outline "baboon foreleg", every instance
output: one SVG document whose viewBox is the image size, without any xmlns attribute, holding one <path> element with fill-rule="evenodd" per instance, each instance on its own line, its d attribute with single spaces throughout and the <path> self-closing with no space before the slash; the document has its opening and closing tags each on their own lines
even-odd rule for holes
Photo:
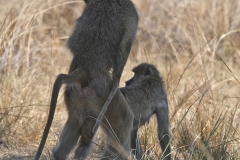
<svg viewBox="0 0 240 160">
<path fill-rule="evenodd" d="M 164 158 L 162 159 L 171 160 L 170 151 L 171 153 L 170 144 L 170 139 L 169 134 L 165 134 L 165 135 L 158 136 L 160 140 L 161 150 L 162 148 L 163 155 L 162 157 Z"/>
<path fill-rule="evenodd" d="M 170 145 L 170 141 L 169 126 L 168 111 L 167 107 L 158 107 L 156 113 L 158 124 L 158 138 L 160 142 L 160 144 L 163 154 L 162 156 L 164 160 L 165 159 L 170 160 L 171 158 L 171 154 L 170 156 L 171 150 Z"/>
<path fill-rule="evenodd" d="M 131 149 L 133 149 L 133 152 L 136 157 L 137 160 L 140 160 L 142 156 L 142 150 L 140 141 L 138 135 L 138 129 L 134 130 L 133 130 L 131 134 Z"/>
</svg>

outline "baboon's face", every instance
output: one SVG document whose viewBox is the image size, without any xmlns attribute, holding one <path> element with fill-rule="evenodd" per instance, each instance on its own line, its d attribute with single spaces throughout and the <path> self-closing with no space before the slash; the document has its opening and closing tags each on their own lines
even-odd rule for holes
<svg viewBox="0 0 240 160">
<path fill-rule="evenodd" d="M 125 86 L 130 86 L 134 84 L 135 83 L 140 82 L 145 79 L 148 78 L 154 74 L 152 71 L 151 67 L 147 67 L 139 66 L 139 68 L 135 68 L 133 72 L 134 72 L 134 76 L 132 78 L 125 82 Z"/>
<path fill-rule="evenodd" d="M 129 86 L 132 85 L 133 81 L 134 83 L 134 75 L 133 78 L 132 78 L 129 80 L 125 82 L 125 86 Z"/>
<path fill-rule="evenodd" d="M 137 81 L 141 79 L 142 75 L 141 73 L 135 72 L 134 71 L 134 76 L 132 78 L 125 82 L 125 86 L 130 86 L 137 82 Z"/>
</svg>

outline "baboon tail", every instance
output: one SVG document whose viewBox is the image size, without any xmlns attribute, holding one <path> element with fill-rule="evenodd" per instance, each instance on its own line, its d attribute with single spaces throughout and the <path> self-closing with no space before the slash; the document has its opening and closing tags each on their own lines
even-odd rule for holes
<svg viewBox="0 0 240 160">
<path fill-rule="evenodd" d="M 56 107 L 57 100 L 61 86 L 63 85 L 61 84 L 70 84 L 78 82 L 79 78 L 79 77 L 73 74 L 71 75 L 63 74 L 59 74 L 56 79 L 54 83 L 53 88 L 51 100 L 49 113 L 48 118 L 43 134 L 40 144 L 34 158 L 34 160 L 38 160 L 40 157 L 46 141 L 49 131 L 51 126 L 55 111 Z"/>
<path fill-rule="evenodd" d="M 93 128 L 93 133 L 94 135 L 99 126 L 106 111 L 109 105 L 117 91 L 118 87 L 119 81 L 114 81 L 113 84 L 112 88 L 108 97 L 102 108 L 102 109 L 96 120 L 96 122 Z"/>
<path fill-rule="evenodd" d="M 34 158 L 34 160 L 38 160 L 40 157 L 43 149 L 49 132 L 52 122 L 56 106 L 56 104 L 60 88 L 61 88 L 63 82 L 60 74 L 56 79 L 54 83 L 53 88 L 51 100 L 49 113 L 47 123 L 44 130 L 41 142 L 38 149 L 36 154 Z"/>
</svg>

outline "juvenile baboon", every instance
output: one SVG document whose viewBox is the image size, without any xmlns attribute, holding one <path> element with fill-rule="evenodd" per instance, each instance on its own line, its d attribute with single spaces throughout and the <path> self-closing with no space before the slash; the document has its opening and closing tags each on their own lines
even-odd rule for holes
<svg viewBox="0 0 240 160">
<path fill-rule="evenodd" d="M 48 119 L 38 150 L 35 156 L 35 160 L 39 159 L 46 141 L 53 118 L 56 106 L 57 98 L 62 84 L 67 84 L 75 86 L 76 92 L 80 92 L 85 96 L 91 96 L 96 94 L 97 100 L 105 101 L 101 111 L 94 127 L 93 132 L 94 134 L 107 108 L 118 88 L 119 81 L 133 42 L 135 38 L 138 21 L 138 17 L 137 12 L 133 4 L 130 0 L 85 0 L 86 6 L 81 16 L 77 19 L 75 27 L 67 42 L 68 47 L 72 53 L 73 57 L 68 74 L 59 74 L 54 82 Z M 101 104 L 94 99 L 92 103 Z M 112 76 L 110 73 L 112 70 Z"/>
<path fill-rule="evenodd" d="M 154 65 L 144 63 L 137 66 L 133 69 L 134 75 L 131 79 L 126 82 L 126 87 L 120 88 L 121 91 L 129 105 L 134 114 L 133 129 L 131 135 L 131 148 L 136 150 L 135 152 L 137 159 L 141 159 L 141 147 L 140 142 L 137 135 L 138 129 L 147 122 L 149 121 L 150 117 L 154 114 L 156 114 L 158 126 L 157 131 L 158 129 L 158 137 L 163 154 L 163 159 L 171 159 L 170 151 L 171 152 L 169 141 L 170 143 L 169 126 L 169 114 L 167 96 L 164 88 L 164 84 L 160 76 L 158 71 Z"/>
<path fill-rule="evenodd" d="M 86 159 L 92 145 L 91 141 L 92 141 L 94 135 L 92 131 L 98 115 L 101 110 L 105 100 L 94 95 L 92 96 L 84 96 L 84 92 L 88 92 L 89 88 L 85 88 L 81 89 L 79 86 L 73 85 L 67 85 L 64 96 L 66 105 L 68 112 L 68 119 L 64 127 L 60 137 L 58 145 L 54 148 L 53 153 L 54 159 L 59 160 L 65 160 L 73 148 L 77 145 L 74 159 Z M 106 134 L 107 142 L 107 148 L 101 158 L 102 159 L 126 159 L 130 158 L 130 141 L 130 133 L 132 128 L 132 124 L 134 116 L 124 97 L 118 89 L 110 104 L 111 107 L 107 110 L 101 124 Z M 108 95 L 105 95 L 107 99 Z M 78 140 L 80 142 L 77 144 Z"/>
</svg>

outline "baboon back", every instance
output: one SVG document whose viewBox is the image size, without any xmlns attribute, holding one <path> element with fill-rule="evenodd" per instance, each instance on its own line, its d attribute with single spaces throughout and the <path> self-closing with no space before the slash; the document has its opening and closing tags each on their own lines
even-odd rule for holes
<svg viewBox="0 0 240 160">
<path fill-rule="evenodd" d="M 67 41 L 67 45 L 73 54 L 74 58 L 70 70 L 71 73 L 76 67 L 76 65 L 79 65 L 86 69 L 85 67 L 91 67 L 90 71 L 95 69 L 106 71 L 113 67 L 115 62 L 120 59 L 125 64 L 126 59 L 128 56 L 129 52 L 121 51 L 120 47 L 123 37 L 126 32 L 126 30 L 134 28 L 134 31 L 131 32 L 129 36 L 130 37 L 128 46 L 126 46 L 130 52 L 131 44 L 135 37 L 136 29 L 136 25 L 138 20 L 137 13 L 135 9 L 133 4 L 128 0 L 111 0 L 111 2 L 107 0 L 95 0 L 93 1 L 89 0 L 83 13 L 82 16 L 77 19 L 75 27 L 72 34 Z M 129 24 L 130 19 L 134 21 Z M 128 54 L 126 55 L 119 55 L 121 54 Z M 81 64 L 78 63 L 81 62 Z"/>
</svg>

